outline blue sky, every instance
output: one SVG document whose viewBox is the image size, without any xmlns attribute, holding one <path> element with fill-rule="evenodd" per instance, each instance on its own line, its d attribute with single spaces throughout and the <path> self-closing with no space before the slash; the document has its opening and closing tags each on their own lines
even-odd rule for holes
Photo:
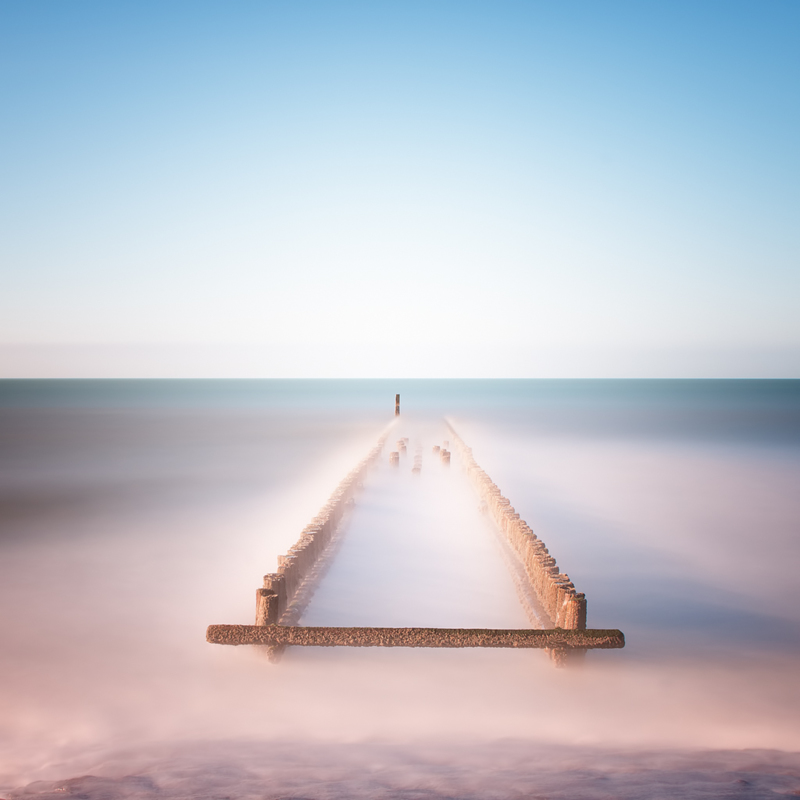
<svg viewBox="0 0 800 800">
<path fill-rule="evenodd" d="M 800 4 L 795 2 L 173 3 L 4 2 L 0 15 L 0 375 L 537 377 L 542 376 L 800 376 Z"/>
</svg>

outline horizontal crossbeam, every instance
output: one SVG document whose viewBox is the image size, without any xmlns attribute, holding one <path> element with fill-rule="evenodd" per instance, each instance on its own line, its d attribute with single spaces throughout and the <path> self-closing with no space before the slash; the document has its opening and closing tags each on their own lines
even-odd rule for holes
<svg viewBox="0 0 800 800">
<path fill-rule="evenodd" d="M 483 647 L 500 648 L 580 649 L 617 649 L 625 647 L 624 633 L 615 629 L 477 629 L 415 628 L 341 627 L 317 627 L 270 625 L 210 625 L 207 630 L 207 642 L 226 645 L 242 645 L 344 647 L 414 647 L 469 648 Z"/>
</svg>

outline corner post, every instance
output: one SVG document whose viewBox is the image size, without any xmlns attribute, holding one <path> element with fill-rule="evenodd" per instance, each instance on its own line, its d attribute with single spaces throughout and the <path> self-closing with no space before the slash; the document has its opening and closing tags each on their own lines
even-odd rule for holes
<svg viewBox="0 0 800 800">
<path fill-rule="evenodd" d="M 278 595 L 269 589 L 259 588 L 256 592 L 256 615 L 255 626 L 264 626 L 276 624 L 278 620 Z"/>
</svg>

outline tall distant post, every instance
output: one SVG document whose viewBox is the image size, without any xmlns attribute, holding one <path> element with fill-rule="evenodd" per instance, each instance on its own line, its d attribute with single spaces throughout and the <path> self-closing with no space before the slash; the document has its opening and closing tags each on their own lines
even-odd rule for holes
<svg viewBox="0 0 800 800">
<path fill-rule="evenodd" d="M 400 413 L 400 394 L 396 394 L 395 415 L 399 415 Z"/>
</svg>

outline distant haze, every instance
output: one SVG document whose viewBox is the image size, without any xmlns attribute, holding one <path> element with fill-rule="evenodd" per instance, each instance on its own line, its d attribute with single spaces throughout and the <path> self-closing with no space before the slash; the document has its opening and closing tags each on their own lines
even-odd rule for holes
<svg viewBox="0 0 800 800">
<path fill-rule="evenodd" d="M 776 2 L 355 3 L 2 3 L 0 20 L 0 377 L 800 377 L 800 225 L 800 4 Z"/>
</svg>

